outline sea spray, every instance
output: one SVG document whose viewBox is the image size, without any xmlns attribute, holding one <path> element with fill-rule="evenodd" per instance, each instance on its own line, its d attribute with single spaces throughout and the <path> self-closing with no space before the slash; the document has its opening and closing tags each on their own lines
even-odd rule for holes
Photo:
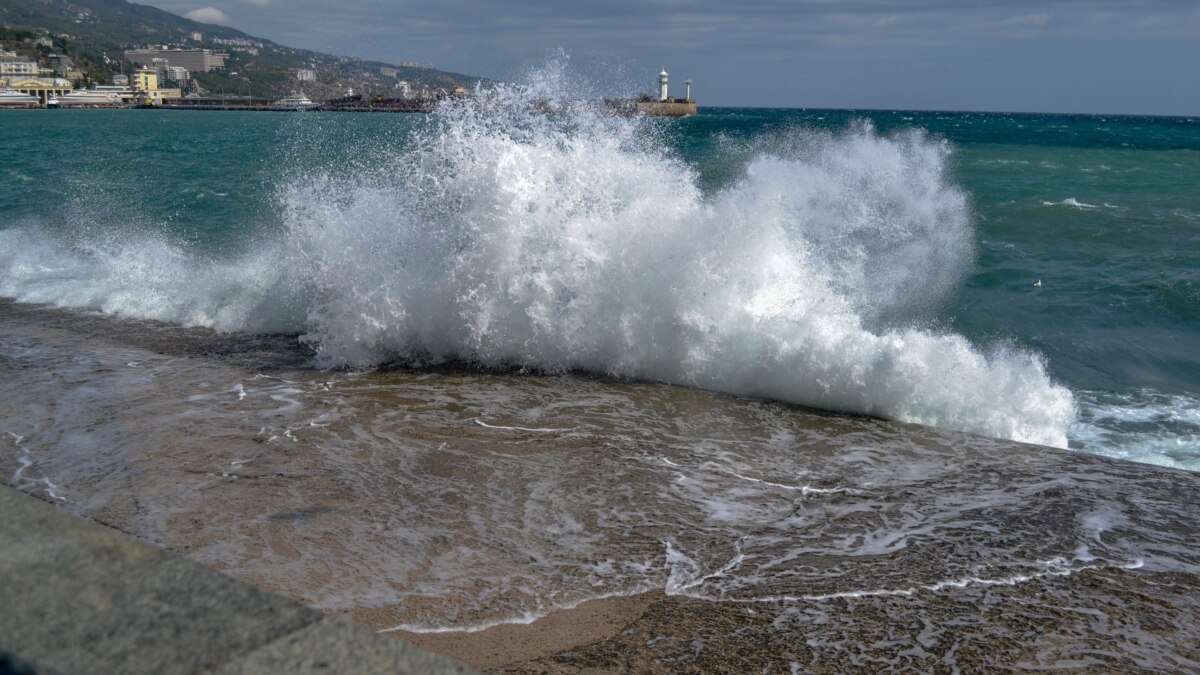
<svg viewBox="0 0 1200 675">
<path fill-rule="evenodd" d="M 0 296 L 14 298 L 23 302 L 96 309 L 119 316 L 156 320 L 191 326 L 205 326 L 225 331 L 281 332 L 296 331 L 300 325 L 293 314 L 295 303 L 280 285 L 278 242 L 267 242 L 260 248 L 232 260 L 214 260 L 167 236 L 130 227 L 99 228 L 89 227 L 58 233 L 33 228 L 19 227 L 0 231 Z"/>
<path fill-rule="evenodd" d="M 296 294 L 308 297 L 305 341 L 314 346 L 322 366 L 367 366 L 396 361 L 415 364 L 460 360 L 483 366 L 550 372 L 577 370 L 657 380 L 1064 447 L 1074 408 L 1070 392 L 1052 383 L 1038 357 L 1012 348 L 983 353 L 962 338 L 900 322 L 952 290 L 970 261 L 973 235 L 965 196 L 946 178 L 947 146 L 915 132 L 883 137 L 867 126 L 805 140 L 802 154 L 759 154 L 748 163 L 741 179 L 711 195 L 702 194 L 694 171 L 666 150 L 652 123 L 514 88 L 501 88 L 479 101 L 448 104 L 414 137 L 385 175 L 314 176 L 288 184 L 281 196 L 287 225 L 286 266 Z"/>
<path fill-rule="evenodd" d="M 88 220 L 55 234 L 31 222 L 0 229 L 0 295 L 60 306 L 97 308 L 113 314 L 238 331 L 295 333 L 312 346 L 322 367 L 367 367 L 390 362 L 421 364 L 454 361 L 551 373 L 575 370 L 669 382 L 1062 447 L 1075 412 L 1070 392 L 1051 381 L 1039 357 L 1017 348 L 983 349 L 928 323 L 972 264 L 974 239 L 967 199 L 948 177 L 950 147 L 913 129 L 883 135 L 863 123 L 836 134 L 793 127 L 773 133 L 769 147 L 750 147 L 734 160 L 733 178 L 707 191 L 696 171 L 669 149 L 670 123 L 613 115 L 576 97 L 549 75 L 530 88 L 502 87 L 473 101 L 450 103 L 400 138 L 388 135 L 366 161 L 295 169 L 278 186 L 278 229 L 247 236 L 242 254 L 213 256 L 160 228 Z"/>
</svg>

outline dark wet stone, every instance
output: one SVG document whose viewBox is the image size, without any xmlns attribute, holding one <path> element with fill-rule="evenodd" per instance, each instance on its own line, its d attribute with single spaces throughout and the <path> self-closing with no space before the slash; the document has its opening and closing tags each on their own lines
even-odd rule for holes
<svg viewBox="0 0 1200 675">
<path fill-rule="evenodd" d="M 113 529 L 65 513 L 33 497 L 0 486 L 0 650 L 0 673 L 198 673 L 216 669 L 225 673 L 326 672 L 467 672 L 463 666 L 344 622 L 323 618 L 319 612 L 221 575 L 197 563 L 170 556 Z"/>
</svg>

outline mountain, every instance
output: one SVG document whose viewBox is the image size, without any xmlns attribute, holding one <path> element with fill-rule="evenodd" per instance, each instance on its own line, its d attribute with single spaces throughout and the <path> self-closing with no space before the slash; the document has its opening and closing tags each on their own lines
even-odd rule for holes
<svg viewBox="0 0 1200 675">
<path fill-rule="evenodd" d="M 51 53 L 69 55 L 82 75 L 78 84 L 108 81 L 114 72 L 130 72 L 131 64 L 124 62 L 123 51 L 128 48 L 167 45 L 190 48 L 206 48 L 230 54 L 224 69 L 193 74 L 197 83 L 206 91 L 274 97 L 302 88 L 314 99 L 339 97 L 351 89 L 358 93 L 394 96 L 399 81 L 404 80 L 414 89 L 447 90 L 459 85 L 470 88 L 486 79 L 409 64 L 396 65 L 292 48 L 224 26 L 205 24 L 152 7 L 119 0 L 0 0 L 0 44 L 24 55 L 43 59 Z M 300 83 L 295 76 L 298 69 L 315 70 L 315 81 Z"/>
<path fill-rule="evenodd" d="M 169 43 L 194 31 L 207 32 L 216 37 L 231 38 L 249 38 L 250 36 L 228 27 L 202 24 L 153 7 L 135 4 L 120 0 L 5 0 L 0 7 L 0 19 L 6 26 L 47 31 L 55 35 L 64 33 L 118 45 L 126 43 Z"/>
</svg>

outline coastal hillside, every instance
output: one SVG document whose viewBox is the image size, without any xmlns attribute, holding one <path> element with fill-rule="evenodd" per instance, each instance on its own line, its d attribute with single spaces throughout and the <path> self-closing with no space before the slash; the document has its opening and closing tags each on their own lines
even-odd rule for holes
<svg viewBox="0 0 1200 675">
<path fill-rule="evenodd" d="M 225 26 L 201 23 L 149 6 L 118 0 L 5 0 L 0 5 L 0 47 L 50 68 L 52 55 L 67 56 L 71 67 L 55 74 L 68 77 L 77 87 L 110 82 L 113 74 L 130 72 L 134 65 L 125 60 L 124 51 L 130 49 L 167 46 L 190 49 L 206 49 L 227 54 L 223 68 L 191 73 L 185 87 L 204 92 L 276 97 L 301 88 L 313 99 L 335 98 L 351 92 L 392 97 L 406 82 L 411 92 L 450 90 L 457 86 L 474 87 L 483 78 L 442 71 L 412 63 L 392 64 L 287 47 Z"/>
</svg>

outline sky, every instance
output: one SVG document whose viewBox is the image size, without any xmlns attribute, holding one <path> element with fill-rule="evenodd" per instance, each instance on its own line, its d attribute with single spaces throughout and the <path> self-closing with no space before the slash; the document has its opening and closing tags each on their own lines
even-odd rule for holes
<svg viewBox="0 0 1200 675">
<path fill-rule="evenodd" d="M 671 95 L 683 96 L 683 78 L 693 79 L 693 96 L 701 106 L 792 107 L 1200 115 L 1200 0 L 1148 0 L 1119 2 L 1103 0 L 740 0 L 513 0 L 504 3 L 468 0 L 140 0 L 200 21 L 220 23 L 290 46 L 393 63 L 413 61 L 439 69 L 514 82 L 566 51 L 573 71 L 604 95 L 651 92 L 658 71 L 665 67 L 671 75 Z"/>
</svg>

